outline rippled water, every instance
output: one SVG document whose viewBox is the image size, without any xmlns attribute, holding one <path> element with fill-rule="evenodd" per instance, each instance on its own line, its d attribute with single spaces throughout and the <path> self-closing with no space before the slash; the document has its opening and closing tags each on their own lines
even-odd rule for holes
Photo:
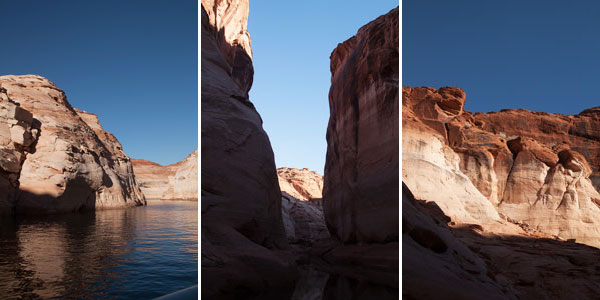
<svg viewBox="0 0 600 300">
<path fill-rule="evenodd" d="M 148 206 L 134 208 L 31 218 L 8 219 L 0 221 L 0 299 L 151 299 L 197 284 L 198 254 L 197 202 L 187 201 L 148 201 Z"/>
</svg>

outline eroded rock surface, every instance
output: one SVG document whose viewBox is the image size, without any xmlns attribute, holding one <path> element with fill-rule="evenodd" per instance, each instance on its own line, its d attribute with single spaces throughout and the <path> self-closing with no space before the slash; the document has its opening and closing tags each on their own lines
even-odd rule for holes
<svg viewBox="0 0 600 300">
<path fill-rule="evenodd" d="M 142 191 L 147 199 L 180 200 L 198 200 L 198 153 L 196 149 L 182 161 L 169 165 L 165 166 L 149 161 L 141 159 L 132 159 L 133 166 L 137 182 L 138 182 Z"/>
<path fill-rule="evenodd" d="M 66 99 L 65 93 L 45 78 L 34 75 L 12 76 L 14 75 L 0 76 L 0 85 L 6 89 L 9 98 L 31 114 L 26 119 L 33 118 L 32 125 L 35 130 L 39 125 L 39 137 L 22 164 L 19 180 L 19 194 L 15 204 L 16 212 L 26 214 L 41 214 L 71 212 L 78 210 L 135 206 L 145 204 L 145 200 L 134 178 L 133 171 L 129 157 L 123 151 L 121 145 L 112 134 L 105 132 L 94 115 L 73 108 Z M 28 133 L 24 126 L 22 142 L 33 146 L 31 139 L 34 135 Z"/>
<path fill-rule="evenodd" d="M 317 173 L 306 168 L 300 169 L 283 167 L 277 169 L 279 183 L 282 194 L 282 213 L 285 230 L 288 241 L 305 245 L 309 245 L 317 241 L 329 238 L 329 232 L 326 226 L 322 208 L 322 193 L 323 177 Z"/>
<path fill-rule="evenodd" d="M 249 36 L 247 32 L 248 0 L 220 1 L 202 0 L 201 60 L 201 129 L 202 141 L 201 156 L 202 262 L 202 295 L 208 298 L 239 298 L 282 299 L 292 295 L 296 270 L 292 259 L 279 250 L 288 247 L 281 214 L 281 193 L 279 189 L 273 154 L 268 137 L 262 128 L 262 120 L 248 97 L 253 72 Z"/>
<path fill-rule="evenodd" d="M 600 195 L 594 187 L 595 162 L 599 152 L 594 122 L 599 122 L 593 109 L 574 116 L 540 113 L 523 110 L 506 110 L 484 114 L 480 113 L 474 114 L 463 110 L 466 95 L 461 89 L 450 87 L 440 89 L 403 87 L 403 179 L 419 199 L 435 201 L 446 214 L 460 222 L 482 224 L 490 224 L 491 220 L 510 220 L 521 223 L 550 235 L 594 245 L 600 247 Z M 439 165 L 453 165 L 452 176 L 441 174 Z M 434 145 L 443 151 L 432 151 L 428 145 Z M 447 182 L 452 177 L 463 179 Z M 501 218 L 495 217 L 496 210 Z"/>
<path fill-rule="evenodd" d="M 35 150 L 35 143 L 38 138 L 40 124 L 39 121 L 33 119 L 33 115 L 8 97 L 6 89 L 0 86 L 0 214 L 9 214 L 13 213 L 19 193 L 19 179 L 23 162 L 25 161 L 27 155 Z"/>
<path fill-rule="evenodd" d="M 323 196 L 325 219 L 332 235 L 344 242 L 384 242 L 398 240 L 398 198 L 399 194 L 398 181 L 398 149 L 399 145 L 398 124 L 398 75 L 398 9 L 395 9 L 359 29 L 357 35 L 338 45 L 331 55 L 331 65 L 332 81 L 329 94 L 330 116 L 327 132 L 327 148 Z"/>
</svg>

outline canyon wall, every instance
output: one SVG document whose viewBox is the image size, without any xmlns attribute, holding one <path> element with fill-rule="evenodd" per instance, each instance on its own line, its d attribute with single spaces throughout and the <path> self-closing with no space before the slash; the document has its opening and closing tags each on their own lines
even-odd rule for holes
<svg viewBox="0 0 600 300">
<path fill-rule="evenodd" d="M 18 178 L 18 196 L 12 202 L 12 210 L 24 214 L 42 214 L 71 212 L 81 210 L 137 206 L 145 204 L 145 199 L 135 180 L 130 159 L 123 151 L 121 145 L 112 134 L 104 131 L 100 125 L 96 116 L 73 108 L 66 99 L 65 93 L 45 78 L 34 75 L 12 76 L 14 75 L 0 76 L 0 86 L 6 90 L 6 96 L 10 99 L 6 110 L 11 111 L 11 103 L 16 103 L 21 108 L 15 110 L 14 119 L 15 125 L 10 128 L 11 135 L 20 136 L 16 142 L 20 146 L 5 144 L 2 151 L 29 148 L 23 151 L 29 154 L 14 157 L 21 161 L 20 174 L 16 165 L 3 170 L 10 172 Z"/>
<path fill-rule="evenodd" d="M 281 212 L 281 198 L 273 154 L 268 137 L 262 127 L 262 120 L 248 97 L 253 75 L 252 57 L 247 22 L 249 5 L 247 0 L 221 1 L 202 0 L 201 59 L 201 152 L 202 268 L 202 295 L 208 298 L 236 298 L 253 296 L 263 299 L 282 299 L 286 293 L 292 293 L 296 271 L 293 261 L 279 249 L 288 247 Z"/>
<path fill-rule="evenodd" d="M 136 179 L 142 191 L 147 199 L 157 200 L 161 199 L 166 200 L 198 200 L 198 152 L 195 150 L 183 160 L 174 164 L 165 166 L 149 161 L 141 159 L 131 159 Z"/>
<path fill-rule="evenodd" d="M 399 173 L 398 150 L 399 145 L 398 122 L 399 103 L 398 34 L 398 9 L 395 9 L 359 29 L 357 35 L 338 45 L 331 55 L 331 87 L 329 93 L 330 117 L 327 129 L 327 146 L 323 193 L 325 219 L 331 234 L 343 242 L 386 242 L 398 240 Z"/>
<path fill-rule="evenodd" d="M 450 87 L 437 89 L 424 87 L 420 88 L 403 87 L 403 179 L 417 198 L 436 202 L 447 215 L 459 222 L 489 224 L 500 219 L 525 225 L 546 234 L 585 243 L 600 247 L 600 195 L 597 190 L 596 182 L 600 152 L 599 131 L 600 119 L 594 109 L 587 110 L 577 115 L 568 116 L 557 114 L 540 113 L 524 110 L 505 110 L 498 112 L 473 114 L 463 109 L 466 97 L 462 89 Z M 440 173 L 441 165 L 446 166 L 446 171 Z M 432 144 L 440 151 L 431 151 Z"/>
</svg>

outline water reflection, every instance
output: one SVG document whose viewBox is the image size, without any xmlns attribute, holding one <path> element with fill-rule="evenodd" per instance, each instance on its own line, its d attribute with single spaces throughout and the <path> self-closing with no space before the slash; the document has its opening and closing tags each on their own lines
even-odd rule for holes
<svg viewBox="0 0 600 300">
<path fill-rule="evenodd" d="M 300 276 L 297 281 L 291 300 L 324 300 L 345 299 L 349 300 L 360 299 L 377 299 L 381 300 L 394 299 L 399 299 L 399 291 L 398 287 L 389 286 L 384 284 L 362 279 L 359 279 L 337 273 L 329 273 L 332 272 L 312 265 L 308 265 L 300 267 Z"/>
<path fill-rule="evenodd" d="M 175 201 L 149 201 L 148 206 L 130 209 L 108 210 L 82 214 L 72 214 L 30 218 L 5 218 L 0 221 L 0 294 L 3 299 L 42 299 L 56 297 L 71 299 L 121 299 L 144 299 L 157 297 L 192 285 L 197 284 L 197 202 Z"/>
</svg>

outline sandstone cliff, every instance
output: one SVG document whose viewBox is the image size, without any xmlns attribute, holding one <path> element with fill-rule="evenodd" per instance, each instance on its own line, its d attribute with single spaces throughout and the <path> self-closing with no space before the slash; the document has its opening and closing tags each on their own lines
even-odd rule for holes
<svg viewBox="0 0 600 300">
<path fill-rule="evenodd" d="M 330 237 L 327 227 L 326 228 L 322 207 L 322 193 L 323 177 L 317 173 L 306 168 L 300 169 L 283 167 L 277 169 L 279 184 L 282 194 L 282 211 L 283 221 L 287 238 L 289 242 L 309 245 L 320 240 L 326 239 Z"/>
<path fill-rule="evenodd" d="M 66 99 L 65 93 L 45 78 L 33 75 L 13 76 L 0 76 L 0 84 L 7 92 L 7 96 L 29 113 L 25 118 L 21 109 L 15 116 L 16 126 L 11 127 L 11 138 L 13 133 L 24 136 L 16 143 L 24 146 L 29 145 L 28 153 L 24 158 L 18 179 L 19 195 L 13 203 L 17 213 L 30 214 L 60 213 L 88 209 L 137 206 L 145 204 L 145 200 L 134 178 L 131 163 L 128 156 L 123 152 L 121 144 L 111 134 L 104 131 L 94 115 L 74 109 Z M 40 136 L 34 144 L 31 140 L 36 134 Z M 15 165 L 12 174 L 19 173 Z M 18 148 L 8 145 L 5 149 Z"/>
<path fill-rule="evenodd" d="M 149 161 L 141 159 L 131 159 L 136 179 L 146 199 L 151 200 L 162 199 L 165 194 L 170 187 L 169 178 L 175 175 L 179 162 L 175 164 L 165 166 Z"/>
<path fill-rule="evenodd" d="M 182 161 L 169 165 L 165 166 L 149 161 L 141 159 L 131 159 L 136 179 L 142 191 L 147 199 L 180 200 L 198 200 L 198 156 L 197 149 Z"/>
<path fill-rule="evenodd" d="M 201 155 L 202 263 L 202 295 L 208 298 L 223 297 L 235 298 L 246 297 L 251 294 L 263 299 L 280 298 L 287 293 L 291 293 L 296 272 L 293 262 L 278 249 L 285 248 L 287 244 L 281 213 L 281 193 L 279 189 L 273 154 L 268 137 L 262 128 L 262 120 L 248 97 L 253 75 L 249 35 L 247 31 L 248 0 L 218 1 L 202 0 L 201 59 L 201 134 L 202 142 Z"/>
<path fill-rule="evenodd" d="M 13 213 L 19 193 L 19 179 L 23 162 L 28 154 L 34 151 L 39 132 L 40 125 L 38 120 L 35 120 L 30 112 L 24 109 L 17 103 L 13 101 L 8 97 L 6 89 L 0 87 L 0 214 L 9 214 Z"/>
<path fill-rule="evenodd" d="M 178 164 L 175 174 L 169 178 L 170 187 L 163 196 L 164 199 L 185 200 L 198 200 L 198 151 L 196 150 Z"/>
<path fill-rule="evenodd" d="M 398 170 L 398 111 L 398 80 L 399 76 L 398 63 L 398 9 L 395 9 L 359 29 L 357 35 L 338 45 L 331 55 L 331 86 L 329 94 L 330 116 L 327 132 L 327 149 L 323 193 L 324 212 L 327 225 L 332 235 L 344 242 L 386 242 L 398 240 L 398 207 L 399 203 Z"/>
<path fill-rule="evenodd" d="M 593 178 L 595 170 L 590 166 L 589 161 L 595 161 L 600 153 L 595 137 L 598 120 L 589 110 L 579 115 L 567 116 L 519 110 L 473 114 L 463 109 L 466 96 L 463 90 L 456 88 L 416 88 L 404 87 L 403 92 L 403 179 L 418 199 L 434 200 L 446 214 L 460 222 L 483 224 L 491 224 L 500 220 L 521 223 L 547 234 L 600 246 L 600 195 L 594 187 Z"/>
</svg>

